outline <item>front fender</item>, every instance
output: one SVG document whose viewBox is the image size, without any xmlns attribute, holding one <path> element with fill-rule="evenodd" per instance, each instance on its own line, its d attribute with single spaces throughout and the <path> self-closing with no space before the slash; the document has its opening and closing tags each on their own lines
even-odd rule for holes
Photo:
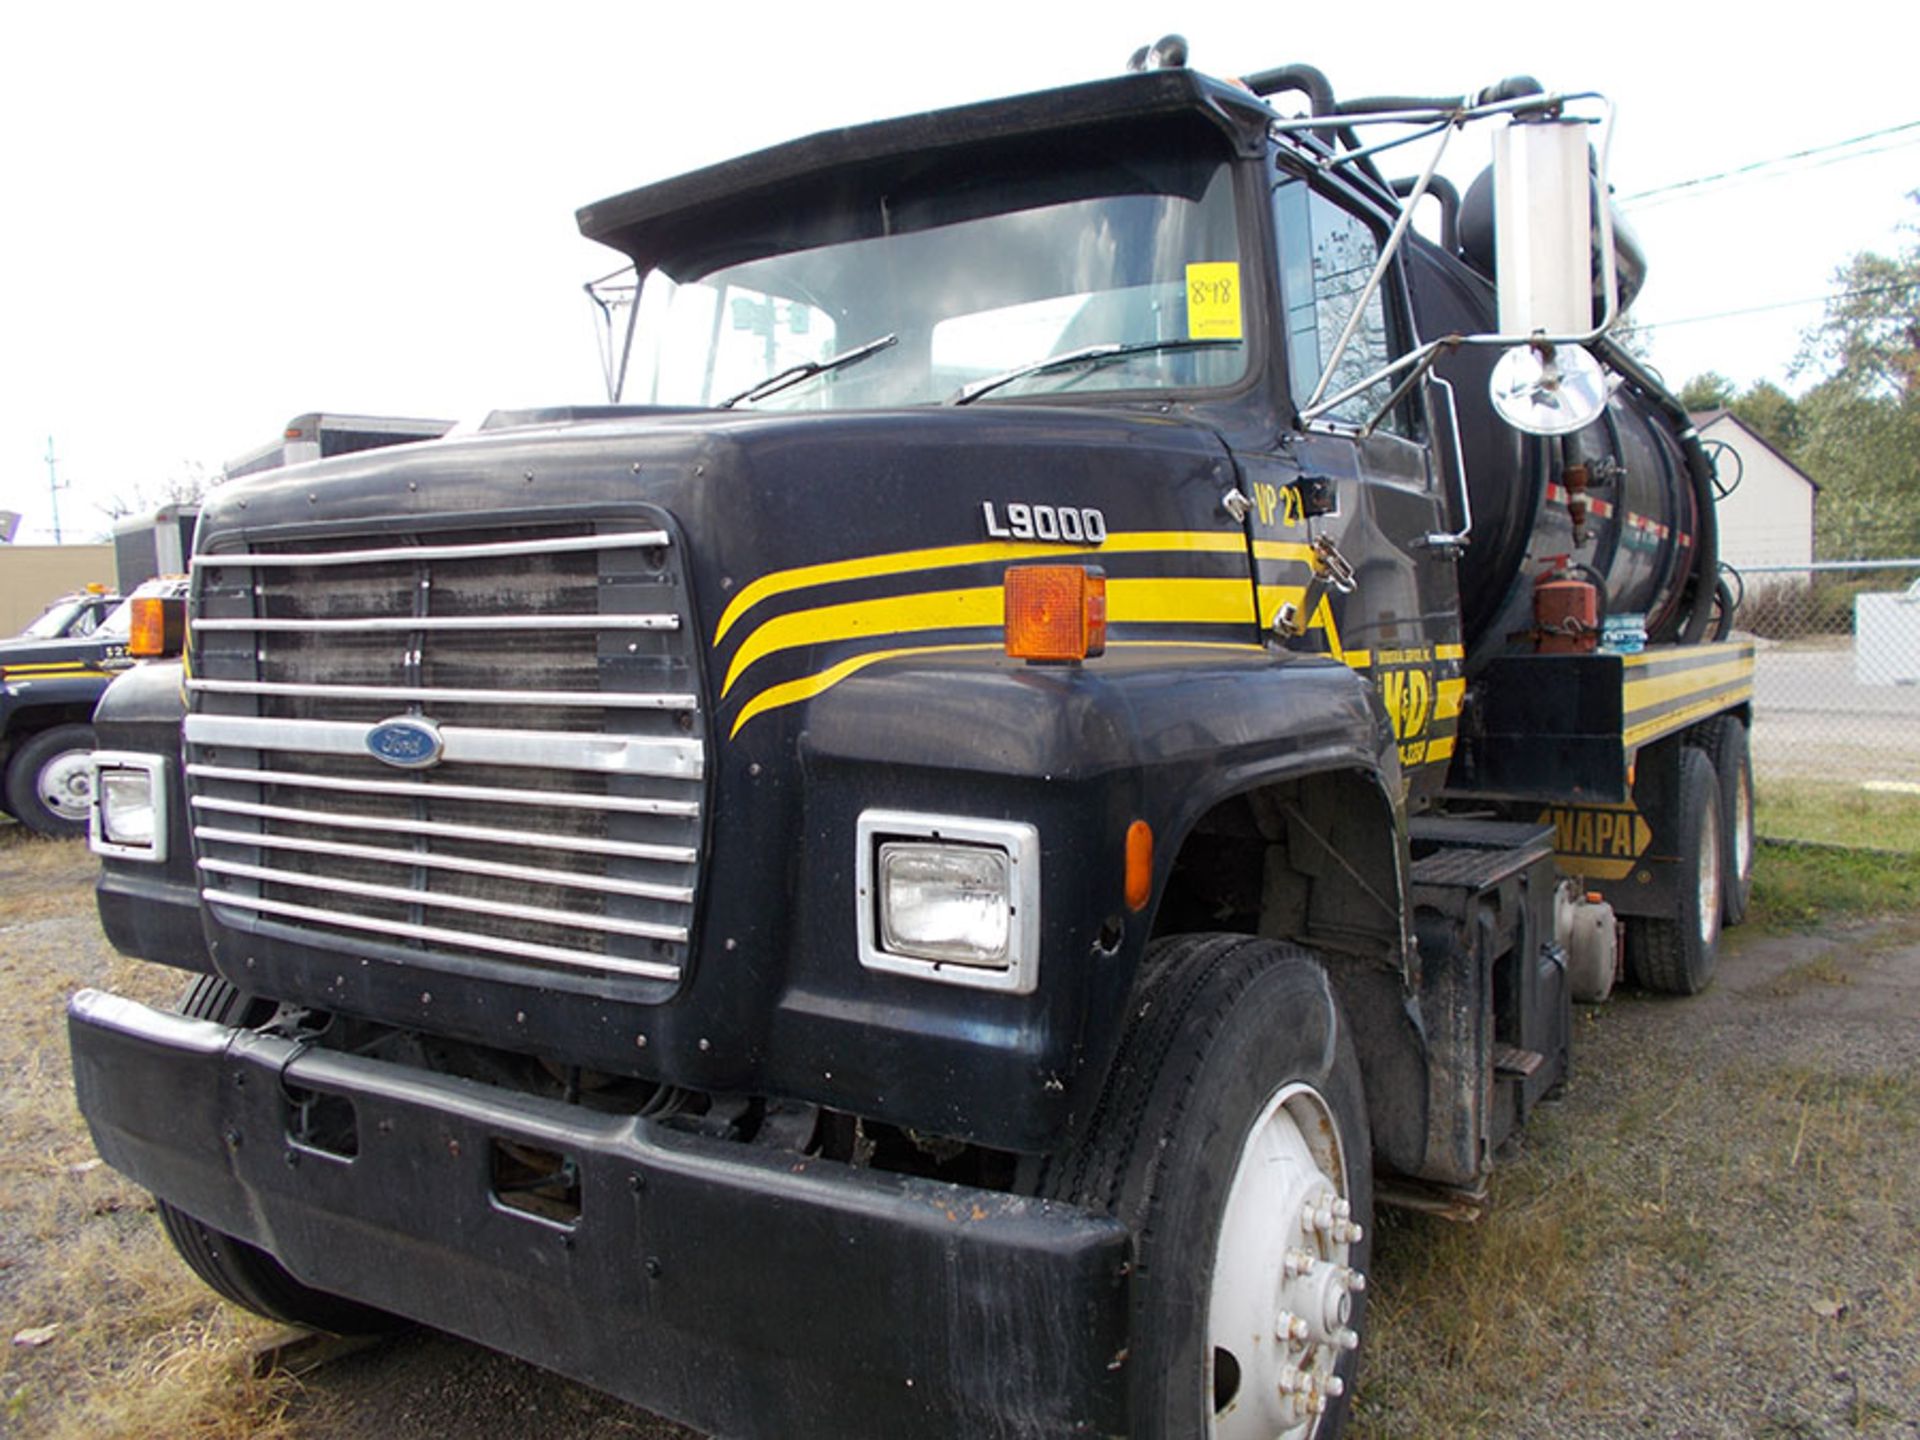
<svg viewBox="0 0 1920 1440">
<path fill-rule="evenodd" d="M 798 739 L 803 785 L 800 853 L 788 985 L 768 1039 L 774 1069 L 832 1070 L 836 1085 L 885 1097 L 881 1116 L 1018 1149 L 1050 1149 L 1083 1122 L 1102 1089 L 1151 928 L 1152 906 L 1132 912 L 1125 901 L 1126 831 L 1143 819 L 1156 835 L 1154 893 L 1159 895 L 1185 834 L 1224 798 L 1306 775 L 1358 771 L 1388 796 L 1398 796 L 1397 762 L 1368 683 L 1329 658 L 1284 655 L 1251 646 L 1123 646 L 1084 666 L 1029 666 L 991 653 L 905 657 L 873 666 L 808 702 Z M 1041 836 L 1041 983 L 1031 996 L 987 995 L 935 983 L 862 972 L 855 963 L 854 830 L 860 813 L 878 808 L 1034 824 Z M 860 1101 L 844 1093 L 836 1101 L 859 1112 Z"/>
<path fill-rule="evenodd" d="M 204 972 L 212 971 L 202 926 L 181 757 L 181 728 L 185 710 L 183 666 L 177 661 L 153 661 L 137 665 L 114 680 L 100 699 L 94 718 L 98 749 L 158 754 L 166 757 L 168 857 L 162 865 L 104 856 L 95 892 L 102 925 L 114 948 L 130 956 Z"/>
</svg>

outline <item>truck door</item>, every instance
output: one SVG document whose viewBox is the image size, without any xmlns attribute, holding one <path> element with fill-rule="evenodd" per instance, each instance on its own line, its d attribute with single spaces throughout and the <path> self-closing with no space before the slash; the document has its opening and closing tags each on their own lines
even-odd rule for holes
<svg viewBox="0 0 1920 1440">
<path fill-rule="evenodd" d="M 1307 618 L 1333 654 L 1374 680 L 1396 736 L 1410 801 L 1425 801 L 1445 782 L 1464 686 L 1457 581 L 1451 557 L 1428 539 L 1447 530 L 1441 471 L 1433 460 L 1421 406 L 1408 399 L 1387 405 L 1397 382 L 1383 379 L 1316 420 L 1274 457 L 1272 480 L 1254 482 L 1252 528 L 1263 621 L 1303 582 L 1304 547 L 1317 535 L 1329 536 L 1353 573 L 1351 590 L 1330 589 Z M 1356 384 L 1412 346 L 1411 324 L 1397 268 L 1364 303 L 1360 322 L 1338 357 L 1335 351 L 1379 258 L 1384 230 L 1361 206 L 1283 170 L 1273 193 L 1282 332 L 1294 405 L 1304 410 L 1332 364 L 1322 395 L 1331 397 Z M 1326 491 L 1332 510 L 1315 518 L 1310 497 L 1316 489 Z M 1291 487 L 1298 478 L 1327 480 L 1328 486 Z"/>
</svg>

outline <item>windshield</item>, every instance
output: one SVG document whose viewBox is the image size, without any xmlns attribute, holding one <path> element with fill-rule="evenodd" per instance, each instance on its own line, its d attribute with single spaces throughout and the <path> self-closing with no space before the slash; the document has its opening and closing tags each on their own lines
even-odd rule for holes
<svg viewBox="0 0 1920 1440">
<path fill-rule="evenodd" d="M 107 617 L 100 623 L 95 632 L 96 637 L 112 640 L 125 641 L 130 638 L 132 597 L 121 601 Z"/>
<path fill-rule="evenodd" d="M 953 403 L 992 380 L 991 401 L 1063 393 L 1216 389 L 1245 374 L 1238 232 L 1230 166 L 1209 156 L 1188 155 L 1063 166 L 1046 173 L 949 172 L 939 189 L 880 196 L 873 206 L 839 201 L 829 183 L 815 214 L 784 217 L 764 235 L 702 238 L 699 254 L 666 260 L 642 282 L 622 399 L 635 403 L 708 406 L 738 397 L 739 408 L 814 410 Z M 1097 364 L 1045 365 L 1045 361 L 1096 347 L 1117 347 Z M 803 371 L 799 381 L 752 393 L 772 376 Z M 757 256 L 716 266 L 710 256 Z"/>
<path fill-rule="evenodd" d="M 86 602 L 76 599 L 66 599 L 56 603 L 22 631 L 23 636 L 42 639 L 59 638 L 64 635 L 76 612 Z"/>
</svg>

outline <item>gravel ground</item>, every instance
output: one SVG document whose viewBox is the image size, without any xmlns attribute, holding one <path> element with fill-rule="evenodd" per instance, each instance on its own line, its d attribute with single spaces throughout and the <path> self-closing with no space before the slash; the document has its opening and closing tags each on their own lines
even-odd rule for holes
<svg viewBox="0 0 1920 1440">
<path fill-rule="evenodd" d="M 1627 995 L 1576 1016 L 1575 1077 L 1494 1176 L 1491 1211 L 1473 1227 L 1393 1213 L 1380 1217 L 1372 1327 L 1354 1433 L 1361 1437 L 1920 1436 L 1920 920 L 1806 936 L 1734 938 L 1713 991 L 1686 1002 Z M 525 1365 L 446 1337 L 418 1331 L 333 1360 L 204 1434 L 419 1440 L 696 1440 L 693 1433 Z M 8 1357 L 0 1434 L 176 1434 L 137 1423 L 54 1425 L 42 1400 L 95 1385 L 109 1412 L 130 1378 L 176 1372 L 187 1349 L 211 1359 L 211 1393 L 245 1388 L 230 1365 L 267 1332 L 226 1315 L 189 1287 L 191 1314 L 146 1326 L 101 1317 L 103 1344 L 125 1344 L 125 1361 L 74 1360 L 84 1299 L 59 1343 Z M 65 861 L 0 843 L 0 966 L 11 1008 L 49 1009 L 77 982 L 177 989 L 171 976 L 113 959 L 89 922 L 88 861 L 76 846 Z M 69 1183 L 84 1190 L 71 1222 L 40 1209 L 0 1208 L 0 1303 L 33 1292 L 33 1267 L 58 1263 L 52 1249 L 106 1228 L 113 1247 L 160 1246 L 129 1187 L 96 1169 Z M 45 1105 L 31 1141 L 9 1115 L 8 1158 L 59 1173 L 84 1169 L 85 1136 Z M 59 1084 L 64 1057 L 54 1024 L 40 1041 L 8 1052 L 8 1097 Z M 98 1291 L 97 1315 L 129 1303 L 123 1279 Z M 49 1317 L 8 1304 L 9 1332 Z"/>
</svg>

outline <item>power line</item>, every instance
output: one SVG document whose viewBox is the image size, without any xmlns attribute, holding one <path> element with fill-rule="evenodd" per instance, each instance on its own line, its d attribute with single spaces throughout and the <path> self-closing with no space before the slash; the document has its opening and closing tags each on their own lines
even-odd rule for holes
<svg viewBox="0 0 1920 1440">
<path fill-rule="evenodd" d="M 1773 302 L 1669 320 L 1653 320 L 1637 321 L 1636 328 L 1646 332 L 1686 325 L 1739 317 L 1767 312 L 1833 302 L 1915 288 L 1912 281 L 1898 281 L 1798 299 Z"/>
<path fill-rule="evenodd" d="M 1848 139 L 1808 148 L 1771 158 L 1752 162 L 1723 171 L 1650 188 L 1620 198 L 1619 203 L 1629 205 L 1657 196 L 1672 194 L 1752 174 L 1773 167 L 1845 150 L 1869 141 L 1920 129 L 1920 119 L 1868 132 Z M 1825 164 L 1877 153 L 1916 141 L 1906 140 L 1894 145 L 1835 157 Z"/>
</svg>

